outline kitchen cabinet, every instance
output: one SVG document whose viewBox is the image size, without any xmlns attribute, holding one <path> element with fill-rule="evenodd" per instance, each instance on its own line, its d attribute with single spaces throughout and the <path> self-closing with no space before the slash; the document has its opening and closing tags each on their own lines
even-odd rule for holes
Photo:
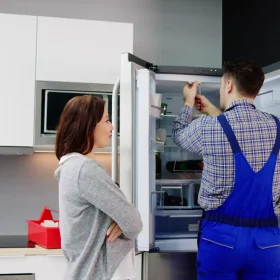
<svg viewBox="0 0 280 280">
<path fill-rule="evenodd" d="M 36 269 L 36 257 L 34 256 L 14 255 L 12 256 L 0 256 L 0 275 L 3 274 L 22 274 L 27 273 L 25 274 L 35 273 Z"/>
<path fill-rule="evenodd" d="M 66 269 L 66 264 L 67 266 L 66 260 L 63 255 L 48 255 L 44 256 L 36 256 L 36 279 L 39 280 L 48 280 L 50 279 L 55 280 L 59 280 L 63 279 Z M 142 280 L 142 254 L 138 254 L 135 259 L 136 279 L 137 280 Z"/>
<path fill-rule="evenodd" d="M 36 280 L 60 280 L 64 279 L 64 276 L 66 269 L 67 262 L 63 255 L 46 255 L 44 256 L 36 256 Z"/>
<path fill-rule="evenodd" d="M 34 119 L 35 79 L 36 40 L 37 17 L 33 16 L 12 15 L 6 14 L 0 14 L 0 36 L 1 40 L 0 65 L 0 82 L 1 86 L 0 97 L 0 125 L 1 129 L 0 146 L 13 146 L 32 147 L 34 136 Z"/>
<path fill-rule="evenodd" d="M 120 72 L 120 54 L 124 52 L 133 52 L 133 25 L 129 23 L 122 23 L 84 20 L 60 18 L 38 17 L 37 59 L 36 64 L 36 80 L 45 81 L 77 82 L 88 83 L 114 84 Z"/>
<path fill-rule="evenodd" d="M 136 280 L 142 280 L 142 258 L 143 254 L 141 253 L 142 254 L 137 254 L 135 258 L 135 266 L 136 276 Z"/>
</svg>

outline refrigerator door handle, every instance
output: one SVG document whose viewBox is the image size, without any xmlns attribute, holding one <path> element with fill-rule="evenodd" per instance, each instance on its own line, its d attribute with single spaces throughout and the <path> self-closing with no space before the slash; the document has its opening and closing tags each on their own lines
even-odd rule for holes
<svg viewBox="0 0 280 280">
<path fill-rule="evenodd" d="M 120 87 L 120 78 L 118 78 L 114 86 L 112 94 L 112 124 L 114 128 L 112 132 L 112 179 L 115 182 L 119 181 L 118 180 L 118 95 Z"/>
</svg>

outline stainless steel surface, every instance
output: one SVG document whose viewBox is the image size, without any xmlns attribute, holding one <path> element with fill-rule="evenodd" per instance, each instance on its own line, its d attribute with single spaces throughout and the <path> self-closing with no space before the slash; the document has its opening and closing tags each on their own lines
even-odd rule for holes
<svg viewBox="0 0 280 280">
<path fill-rule="evenodd" d="M 1 275 L 0 273 L 0 280 L 35 280 L 35 275 L 33 274 L 25 274 L 19 275 L 21 274 L 13 275 Z"/>
<path fill-rule="evenodd" d="M 55 135 L 45 135 L 41 133 L 42 109 L 42 90 L 60 90 L 69 91 L 94 92 L 107 93 L 107 92 L 111 93 L 113 89 L 113 85 L 109 84 L 100 84 L 78 83 L 61 82 L 43 81 L 36 81 L 35 91 L 35 128 L 34 151 L 53 151 L 55 142 Z"/>
<path fill-rule="evenodd" d="M 196 253 L 143 253 L 143 280 L 197 280 L 196 269 Z"/>
<path fill-rule="evenodd" d="M 114 127 L 113 131 L 112 132 L 112 178 L 114 182 L 118 182 L 118 95 L 120 87 L 120 79 L 118 78 L 114 86 L 112 94 L 112 123 Z"/>
</svg>

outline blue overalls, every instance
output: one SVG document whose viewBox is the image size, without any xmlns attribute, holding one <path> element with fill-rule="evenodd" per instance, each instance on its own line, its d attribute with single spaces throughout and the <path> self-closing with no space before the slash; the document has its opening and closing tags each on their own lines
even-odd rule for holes
<svg viewBox="0 0 280 280">
<path fill-rule="evenodd" d="M 273 204 L 272 187 L 275 167 L 280 146 L 280 124 L 278 119 L 273 116 L 277 125 L 277 135 L 274 147 L 268 160 L 260 171 L 254 172 L 247 161 L 242 152 L 232 129 L 224 115 L 220 115 L 218 119 L 228 139 L 234 154 L 235 164 L 235 181 L 233 190 L 229 197 L 220 207 L 215 210 L 207 211 L 201 225 L 201 232 L 197 262 L 197 272 L 199 280 L 218 280 L 222 279 L 233 280 L 261 280 L 265 279 L 276 280 L 280 280 L 280 231 L 277 218 L 274 213 Z"/>
</svg>

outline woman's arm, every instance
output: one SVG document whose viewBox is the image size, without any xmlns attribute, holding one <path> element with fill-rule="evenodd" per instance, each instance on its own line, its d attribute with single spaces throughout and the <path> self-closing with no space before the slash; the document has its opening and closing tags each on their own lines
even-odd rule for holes
<svg viewBox="0 0 280 280">
<path fill-rule="evenodd" d="M 122 230 L 125 237 L 129 239 L 136 239 L 142 228 L 142 223 L 139 211 L 130 203 L 127 200 L 124 195 L 111 179 L 107 172 L 96 162 L 91 160 L 85 162 L 81 168 L 78 180 L 78 188 L 81 196 L 82 196 L 88 201 L 113 219 L 119 226 Z"/>
</svg>

